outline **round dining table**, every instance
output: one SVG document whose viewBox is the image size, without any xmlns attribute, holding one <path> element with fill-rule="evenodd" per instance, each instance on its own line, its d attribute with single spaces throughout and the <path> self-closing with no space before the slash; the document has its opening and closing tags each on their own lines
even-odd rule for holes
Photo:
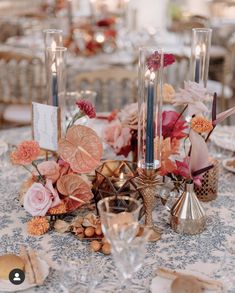
<svg viewBox="0 0 235 293">
<path fill-rule="evenodd" d="M 228 240 L 235 232 L 235 175 L 225 170 L 220 166 L 218 198 L 210 202 L 202 203 L 207 215 L 206 228 L 201 234 L 191 236 L 178 234 L 172 230 L 169 224 L 169 213 L 158 198 L 153 214 L 154 222 L 162 231 L 161 239 L 156 242 L 148 243 L 144 263 L 138 272 L 133 275 L 133 287 L 136 292 L 153 292 L 160 293 L 157 286 L 157 282 L 152 282 L 156 276 L 156 270 L 160 267 L 176 270 L 184 270 L 191 273 L 199 273 L 212 278 L 221 278 L 219 270 L 225 258 L 226 244 Z M 107 256 L 100 253 L 92 253 L 89 249 L 89 242 L 79 240 L 73 233 L 66 233 L 60 234 L 52 230 L 41 236 L 32 236 L 27 233 L 27 223 L 31 217 L 19 203 L 19 190 L 22 183 L 29 175 L 23 168 L 12 166 L 5 162 L 4 168 L 0 168 L 0 254 L 11 253 L 18 253 L 21 245 L 34 249 L 50 266 L 50 272 L 43 285 L 29 289 L 25 292 L 57 293 L 64 292 L 61 288 L 61 272 L 63 268 L 63 256 L 65 252 L 71 254 L 76 253 L 78 259 L 89 259 L 90 264 L 93 268 L 94 276 L 100 275 L 94 292 L 115 292 L 118 285 L 119 276 L 111 255 Z M 0 131 L 0 139 L 12 145 L 16 145 L 22 141 L 31 137 L 31 131 L 29 127 L 24 127 Z M 235 271 L 235 262 L 232 270 Z"/>
</svg>

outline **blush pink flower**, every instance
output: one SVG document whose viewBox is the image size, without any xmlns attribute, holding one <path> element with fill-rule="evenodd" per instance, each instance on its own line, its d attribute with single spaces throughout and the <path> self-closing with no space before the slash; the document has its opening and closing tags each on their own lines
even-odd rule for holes
<svg viewBox="0 0 235 293">
<path fill-rule="evenodd" d="M 11 153 L 11 160 L 13 164 L 20 165 L 26 165 L 30 164 L 35 160 L 36 160 L 39 155 L 40 151 L 40 147 L 38 143 L 37 142 L 32 140 L 33 141 L 25 141 L 20 144 L 19 145 L 16 150 Z"/>
<path fill-rule="evenodd" d="M 53 183 L 57 181 L 60 176 L 60 168 L 58 164 L 54 161 L 45 161 L 37 165 L 37 167 L 41 175 L 45 176 L 45 178 L 51 180 L 52 182 Z M 37 175 L 37 173 L 34 174 Z"/>
<path fill-rule="evenodd" d="M 44 186 L 40 183 L 35 183 L 29 188 L 24 197 L 24 203 L 23 203 L 25 210 L 29 212 L 32 216 L 45 216 L 49 208 L 53 207 L 59 204 L 60 203 L 60 199 L 57 191 L 53 188 L 51 180 L 47 180 L 46 186 Z"/>
<path fill-rule="evenodd" d="M 114 150 L 117 155 L 122 154 L 122 150 L 123 151 L 125 156 L 127 156 L 130 150 L 128 152 L 128 148 L 129 150 L 131 146 L 131 133 L 129 128 L 127 127 L 123 127 L 120 121 L 115 121 L 111 123 L 104 129 L 104 138 L 105 142 L 109 144 Z"/>
<path fill-rule="evenodd" d="M 204 86 L 195 82 L 189 81 L 188 82 L 184 82 L 184 89 L 179 89 L 179 92 L 175 94 L 172 101 L 176 106 L 187 105 L 188 105 L 188 115 L 191 116 L 205 112 L 209 111 L 205 104 L 204 104 L 208 98 L 207 95 L 207 89 L 203 87 Z"/>
<path fill-rule="evenodd" d="M 164 139 L 168 137 L 173 138 L 180 139 L 186 136 L 186 133 L 182 132 L 187 128 L 186 122 L 183 119 L 179 118 L 179 116 L 180 114 L 174 111 L 164 111 L 162 114 L 162 134 Z"/>
<path fill-rule="evenodd" d="M 96 112 L 95 108 L 91 102 L 83 99 L 79 100 L 76 103 L 80 110 L 86 115 L 90 118 L 95 118 L 96 116 Z"/>
</svg>

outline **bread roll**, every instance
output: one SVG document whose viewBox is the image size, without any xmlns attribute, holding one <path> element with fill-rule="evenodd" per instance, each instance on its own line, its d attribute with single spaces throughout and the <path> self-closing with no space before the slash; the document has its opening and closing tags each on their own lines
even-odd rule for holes
<svg viewBox="0 0 235 293">
<path fill-rule="evenodd" d="M 186 277 L 179 277 L 175 279 L 172 283 L 171 288 L 171 292 L 174 293 L 203 293 L 202 288 L 199 282 L 193 277 L 188 276 L 190 277 L 184 276 Z"/>
<path fill-rule="evenodd" d="M 1 256 L 0 257 L 0 279 L 2 279 L 9 280 L 9 276 L 10 272 L 14 269 L 19 269 L 24 270 L 24 265 L 25 267 L 24 261 L 19 256 L 12 254 L 6 254 Z"/>
</svg>

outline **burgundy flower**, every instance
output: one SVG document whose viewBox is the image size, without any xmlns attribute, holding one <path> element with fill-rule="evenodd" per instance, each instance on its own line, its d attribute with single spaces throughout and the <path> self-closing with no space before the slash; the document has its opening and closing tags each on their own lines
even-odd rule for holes
<svg viewBox="0 0 235 293">
<path fill-rule="evenodd" d="M 147 66 L 149 70 L 151 70 L 155 71 L 159 69 L 161 65 L 161 55 L 157 52 L 159 51 L 155 51 L 154 53 L 150 55 L 147 59 Z M 172 54 L 164 54 L 163 68 L 174 63 L 175 61 L 175 56 Z"/>
<path fill-rule="evenodd" d="M 164 65 L 163 66 L 165 67 L 172 64 L 176 61 L 175 56 L 172 54 L 164 54 Z"/>
<path fill-rule="evenodd" d="M 164 139 L 168 137 L 172 138 L 170 139 L 177 138 L 175 139 L 180 139 L 186 136 L 186 133 L 182 132 L 187 128 L 186 122 L 183 119 L 179 118 L 179 116 L 180 114 L 175 111 L 164 111 L 162 114 L 162 134 Z"/>
<path fill-rule="evenodd" d="M 86 115 L 90 118 L 95 118 L 96 116 L 96 111 L 92 103 L 86 100 L 78 100 L 76 103 L 80 110 Z"/>
<path fill-rule="evenodd" d="M 179 175 L 186 179 L 189 179 L 191 177 L 189 165 L 189 157 L 187 157 L 181 162 L 176 160 L 176 164 L 177 168 L 173 173 L 176 175 Z"/>
</svg>

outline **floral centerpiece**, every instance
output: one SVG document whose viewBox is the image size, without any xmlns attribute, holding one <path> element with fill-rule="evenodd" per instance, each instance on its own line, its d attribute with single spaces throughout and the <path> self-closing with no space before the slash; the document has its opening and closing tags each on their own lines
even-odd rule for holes
<svg viewBox="0 0 235 293">
<path fill-rule="evenodd" d="M 92 198 L 91 186 L 85 174 L 91 172 L 99 165 L 103 150 L 101 141 L 95 131 L 85 126 L 74 124 L 78 119 L 85 115 L 91 118 L 95 118 L 95 110 L 92 104 L 84 100 L 77 101 L 79 110 L 70 123 L 69 123 L 65 137 L 59 141 L 58 147 L 58 151 L 56 160 L 43 161 L 39 163 L 37 161 L 40 155 L 40 149 L 39 144 L 35 141 L 23 141 L 11 155 L 11 160 L 13 164 L 22 166 L 32 174 L 22 186 L 20 200 L 27 212 L 33 216 L 28 225 L 28 233 L 35 235 L 40 235 L 45 233 L 49 228 L 49 223 L 46 216 L 63 214 L 71 212 L 83 205 L 87 204 Z"/>
<path fill-rule="evenodd" d="M 213 167 L 209 159 L 209 154 L 207 144 L 208 139 L 215 128 L 218 124 L 235 112 L 235 107 L 219 114 L 216 113 L 216 105 L 217 95 L 212 96 L 208 95 L 207 91 L 204 87 L 197 83 L 188 81 L 184 85 L 184 89 L 180 89 L 172 98 L 172 103 L 176 106 L 180 106 L 184 107 L 181 113 L 174 111 L 164 111 L 162 118 L 162 140 L 161 145 L 162 153 L 160 175 L 169 177 L 178 189 L 181 189 L 185 182 L 190 183 L 192 182 L 199 186 L 202 184 L 203 174 Z M 211 101 L 212 109 L 209 109 L 207 104 Z M 157 148 L 159 142 L 155 141 L 155 147 Z"/>
</svg>

